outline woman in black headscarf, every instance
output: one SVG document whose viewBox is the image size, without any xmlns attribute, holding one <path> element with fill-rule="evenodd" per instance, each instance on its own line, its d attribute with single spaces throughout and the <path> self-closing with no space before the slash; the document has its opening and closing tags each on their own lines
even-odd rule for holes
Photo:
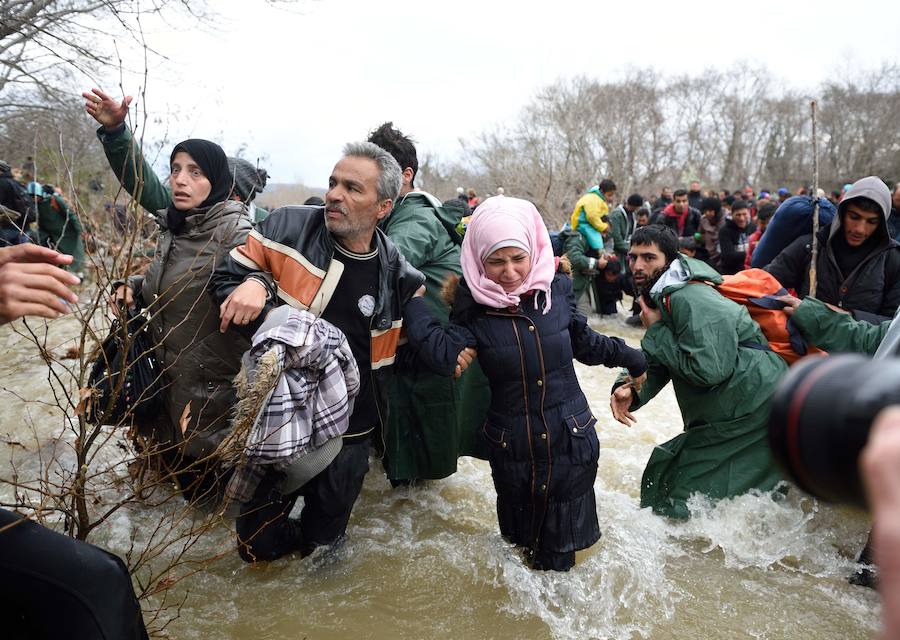
<svg viewBox="0 0 900 640">
<path fill-rule="evenodd" d="M 188 499 L 206 500 L 217 495 L 219 469 L 212 455 L 229 428 L 229 415 L 236 398 L 231 384 L 240 367 L 241 354 L 249 347 L 248 341 L 236 333 L 220 333 L 217 307 L 205 289 L 212 271 L 233 247 L 243 244 L 252 226 L 243 203 L 231 198 L 234 181 L 224 152 L 217 144 L 201 139 L 188 139 L 176 145 L 171 154 L 169 183 L 173 204 L 156 214 L 159 234 L 155 257 L 144 275 L 131 277 L 116 289 L 116 296 L 147 310 L 156 354 L 163 372 L 163 412 L 151 423 L 137 425 L 139 443 L 158 456 L 168 469 L 176 473 L 180 488 Z"/>
</svg>

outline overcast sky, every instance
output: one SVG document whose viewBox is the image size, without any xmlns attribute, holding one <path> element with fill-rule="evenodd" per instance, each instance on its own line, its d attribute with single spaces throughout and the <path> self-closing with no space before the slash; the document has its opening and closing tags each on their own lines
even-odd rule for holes
<svg viewBox="0 0 900 640">
<path fill-rule="evenodd" d="M 625 2 L 572 1 L 542 2 L 343 0 L 308 0 L 289 12 L 268 6 L 257 0 L 209 0 L 222 19 L 204 33 L 183 20 L 170 29 L 151 24 L 148 42 L 171 60 L 153 63 L 149 71 L 145 109 L 151 118 L 146 136 L 173 142 L 190 136 L 217 140 L 230 155 L 246 144 L 245 158 L 263 157 L 274 182 L 300 182 L 322 188 L 345 142 L 364 138 L 369 130 L 388 119 L 417 140 L 420 159 L 430 153 L 445 159 L 460 157 L 459 140 L 514 118 L 537 90 L 561 77 L 583 75 L 612 80 L 627 67 L 652 67 L 666 74 L 699 73 L 706 67 L 724 68 L 740 60 L 764 64 L 789 85 L 809 89 L 839 69 L 872 68 L 886 61 L 900 63 L 900 1 L 891 0 L 797 2 L 792 0 Z M 140 50 L 128 41 L 117 41 L 130 65 L 138 65 Z M 144 78 L 126 75 L 126 91 L 136 94 Z"/>
</svg>

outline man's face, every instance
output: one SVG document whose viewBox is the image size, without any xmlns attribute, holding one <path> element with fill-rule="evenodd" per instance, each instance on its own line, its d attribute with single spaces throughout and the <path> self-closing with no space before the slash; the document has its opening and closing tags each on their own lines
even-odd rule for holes
<svg viewBox="0 0 900 640">
<path fill-rule="evenodd" d="M 750 211 L 746 208 L 742 208 L 744 209 L 733 210 L 732 215 L 732 219 L 739 229 L 744 229 L 748 226 L 750 218 Z"/>
<path fill-rule="evenodd" d="M 688 195 L 680 195 L 675 197 L 673 202 L 675 213 L 682 214 L 686 212 L 688 208 Z"/>
<path fill-rule="evenodd" d="M 646 226 L 649 222 L 649 216 L 645 213 L 637 215 L 635 223 L 637 227 Z"/>
<path fill-rule="evenodd" d="M 672 195 L 672 191 L 671 188 L 665 187 L 661 190 L 661 197 L 669 199 L 671 199 Z"/>
<path fill-rule="evenodd" d="M 615 202 L 616 190 L 612 190 L 603 193 L 605 199 L 608 204 L 611 204 Z"/>
<path fill-rule="evenodd" d="M 863 244 L 875 231 L 879 226 L 883 217 L 882 215 L 866 211 L 851 201 L 845 207 L 844 211 L 843 226 L 845 238 L 848 244 L 852 247 L 857 247 Z"/>
<path fill-rule="evenodd" d="M 667 266 L 664 254 L 655 243 L 640 245 L 632 245 L 628 254 L 629 265 L 631 266 L 635 287 L 642 290 L 657 276 L 664 271 Z"/>
<path fill-rule="evenodd" d="M 715 209 L 707 209 L 702 212 L 703 216 L 710 220 L 714 220 L 716 216 L 717 213 Z"/>
<path fill-rule="evenodd" d="M 900 183 L 895 188 L 892 195 L 892 204 L 895 209 L 900 210 Z"/>
<path fill-rule="evenodd" d="M 696 192 L 694 193 L 700 192 L 700 183 L 696 181 L 690 183 L 689 190 L 692 192 Z"/>
<path fill-rule="evenodd" d="M 370 245 L 376 224 L 389 213 L 393 204 L 391 200 L 381 200 L 378 195 L 377 184 L 380 173 L 376 162 L 369 158 L 353 156 L 345 156 L 335 166 L 329 181 L 329 189 L 325 197 L 325 208 L 326 226 L 331 233 L 340 240 L 342 245 L 352 249 L 348 244 Z"/>
</svg>

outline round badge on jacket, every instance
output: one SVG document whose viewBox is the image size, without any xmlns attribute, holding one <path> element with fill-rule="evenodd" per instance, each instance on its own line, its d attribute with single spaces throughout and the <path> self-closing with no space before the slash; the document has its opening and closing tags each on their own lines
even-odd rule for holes
<svg viewBox="0 0 900 640">
<path fill-rule="evenodd" d="M 362 314 L 366 317 L 370 317 L 373 315 L 375 308 L 375 300 L 373 296 L 366 294 L 361 297 L 358 301 L 358 307 Z"/>
</svg>

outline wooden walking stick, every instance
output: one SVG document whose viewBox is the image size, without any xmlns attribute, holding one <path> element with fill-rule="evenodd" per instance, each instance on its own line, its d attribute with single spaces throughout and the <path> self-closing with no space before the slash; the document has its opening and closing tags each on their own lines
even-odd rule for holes
<svg viewBox="0 0 900 640">
<path fill-rule="evenodd" d="M 817 104 L 814 99 L 811 103 L 812 133 L 813 161 L 814 183 L 812 189 L 812 195 L 814 200 L 813 219 L 813 231 L 811 261 L 809 272 L 809 281 L 810 285 L 809 292 L 809 297 L 815 297 L 817 280 L 816 268 L 818 249 L 819 213 L 818 180 L 819 179 L 818 168 L 817 127 L 817 123 L 816 112 Z"/>
</svg>

